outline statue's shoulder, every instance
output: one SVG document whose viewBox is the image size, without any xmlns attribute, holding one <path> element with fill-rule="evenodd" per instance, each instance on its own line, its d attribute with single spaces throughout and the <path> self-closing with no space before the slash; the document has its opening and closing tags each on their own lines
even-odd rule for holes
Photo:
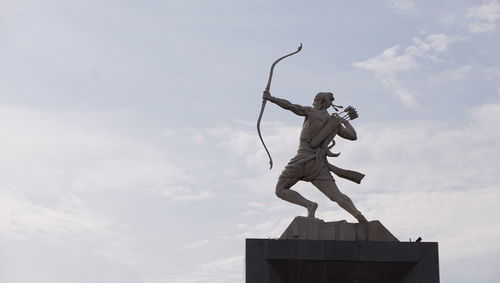
<svg viewBox="0 0 500 283">
<path fill-rule="evenodd" d="M 310 115 L 315 113 L 316 110 L 317 112 L 317 110 L 310 106 L 302 106 L 302 110 L 304 111 L 306 115 Z"/>
<path fill-rule="evenodd" d="M 330 121 L 340 124 L 341 120 L 341 119 L 338 115 L 334 114 L 331 114 L 330 117 Z"/>
</svg>

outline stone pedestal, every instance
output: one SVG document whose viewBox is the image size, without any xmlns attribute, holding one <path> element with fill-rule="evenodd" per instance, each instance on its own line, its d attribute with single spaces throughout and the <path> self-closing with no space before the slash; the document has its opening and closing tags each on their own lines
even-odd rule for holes
<svg viewBox="0 0 500 283">
<path fill-rule="evenodd" d="M 398 240 L 377 220 L 364 223 L 349 223 L 344 220 L 333 222 L 325 222 L 321 219 L 304 217 L 299 216 L 294 219 L 289 226 L 281 236 L 280 239 L 292 239 L 315 240 L 330 240 L 353 241 L 382 241 L 397 242 Z"/>
<path fill-rule="evenodd" d="M 345 221 L 325 222 L 319 219 L 303 217 L 296 217 L 278 240 L 260 239 L 246 239 L 246 283 L 403 283 L 439 283 L 438 243 L 406 242 L 400 242 L 378 221 L 372 221 L 365 223 L 349 223 Z"/>
<path fill-rule="evenodd" d="M 397 283 L 439 283 L 438 243 L 416 242 L 350 241 L 326 240 L 296 240 L 282 239 L 278 240 L 262 239 L 246 239 L 246 283 Z"/>
</svg>

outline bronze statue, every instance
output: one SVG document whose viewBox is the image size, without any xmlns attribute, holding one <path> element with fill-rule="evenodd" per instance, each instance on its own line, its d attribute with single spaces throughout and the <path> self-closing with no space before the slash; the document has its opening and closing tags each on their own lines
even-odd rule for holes
<svg viewBox="0 0 500 283">
<path fill-rule="evenodd" d="M 309 217 L 314 217 L 318 204 L 309 200 L 290 188 L 301 180 L 310 182 L 322 192 L 331 200 L 337 203 L 360 222 L 368 222 L 362 214 L 354 205 L 351 199 L 339 191 L 330 171 L 340 177 L 359 183 L 364 175 L 354 171 L 342 169 L 328 163 L 327 156 L 334 157 L 339 156 L 329 150 L 335 145 L 334 138 L 338 136 L 350 140 L 357 140 L 357 134 L 349 121 L 358 117 L 357 110 L 350 106 L 340 113 L 329 114 L 327 109 L 333 107 L 336 111 L 343 106 L 332 105 L 334 98 L 332 92 L 319 92 L 314 99 L 313 107 L 294 104 L 284 99 L 271 96 L 269 91 L 274 67 L 280 60 L 299 52 L 302 47 L 302 43 L 297 51 L 284 56 L 274 62 L 271 68 L 269 80 L 263 95 L 263 102 L 257 125 L 260 138 L 270 158 L 270 164 L 272 169 L 272 160 L 260 133 L 260 122 L 266 101 L 270 101 L 284 109 L 289 110 L 297 115 L 305 117 L 300 136 L 300 142 L 297 155 L 291 159 L 279 177 L 276 187 L 276 195 L 282 199 L 301 206 L 307 209 Z M 342 112 L 346 115 L 341 116 Z"/>
<path fill-rule="evenodd" d="M 287 110 L 291 111 L 297 115 L 305 117 L 300 136 L 300 141 L 297 155 L 291 159 L 279 177 L 276 187 L 276 195 L 285 200 L 304 207 L 308 210 L 308 217 L 315 217 L 315 212 L 317 208 L 317 203 L 308 200 L 290 188 L 300 180 L 310 182 L 322 192 L 331 200 L 337 203 L 360 222 L 368 221 L 355 206 L 349 197 L 340 192 L 330 172 L 331 171 L 340 177 L 359 183 L 364 175 L 354 171 L 346 170 L 331 165 L 327 160 L 327 156 L 335 157 L 339 155 L 329 151 L 334 144 L 333 137 L 338 136 L 350 140 L 357 140 L 357 133 L 348 120 L 335 113 L 331 115 L 326 110 L 331 107 L 334 99 L 333 94 L 329 92 L 319 92 L 314 99 L 313 107 L 299 105 L 290 103 L 289 101 L 271 96 L 270 91 L 264 91 L 263 99 L 270 101 Z"/>
</svg>

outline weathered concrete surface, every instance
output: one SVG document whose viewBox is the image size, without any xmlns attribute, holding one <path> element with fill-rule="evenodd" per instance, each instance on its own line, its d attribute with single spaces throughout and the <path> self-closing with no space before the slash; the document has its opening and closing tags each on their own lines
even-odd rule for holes
<svg viewBox="0 0 500 283">
<path fill-rule="evenodd" d="M 438 244 L 425 242 L 336 241 L 314 240 L 281 240 L 259 239 L 246 239 L 246 283 L 397 283 L 439 283 Z"/>
<path fill-rule="evenodd" d="M 320 219 L 299 216 L 295 218 L 281 236 L 280 239 L 291 239 L 314 240 L 329 240 L 352 241 L 381 241 L 396 242 L 398 241 L 378 220 L 362 223 L 349 223 L 344 220 L 333 222 L 325 222 Z"/>
</svg>

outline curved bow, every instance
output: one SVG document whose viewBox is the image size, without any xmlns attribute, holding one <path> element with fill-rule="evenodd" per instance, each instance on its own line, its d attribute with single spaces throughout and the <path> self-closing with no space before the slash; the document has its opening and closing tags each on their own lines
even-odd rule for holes
<svg viewBox="0 0 500 283">
<path fill-rule="evenodd" d="M 257 129 L 259 137 L 266 151 L 269 158 L 270 168 L 271 169 L 272 169 L 273 163 L 272 158 L 266 146 L 261 134 L 260 125 L 263 114 L 267 100 L 263 99 L 261 108 L 257 123 Z M 273 74 L 274 68 L 278 62 L 301 51 L 302 47 L 302 43 L 301 43 L 297 50 L 293 52 L 279 58 L 275 61 L 274 62 L 271 67 L 268 82 L 265 91 L 269 91 L 270 89 Z"/>
</svg>

